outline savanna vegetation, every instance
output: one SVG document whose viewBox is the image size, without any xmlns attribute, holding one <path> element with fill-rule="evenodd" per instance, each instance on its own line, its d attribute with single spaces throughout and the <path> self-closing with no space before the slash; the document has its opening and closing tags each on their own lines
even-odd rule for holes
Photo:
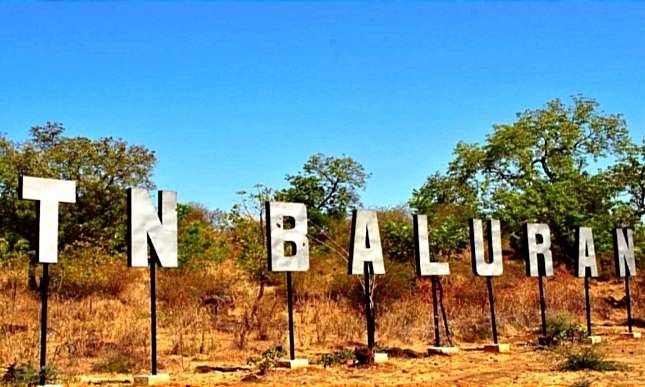
<svg viewBox="0 0 645 387">
<path fill-rule="evenodd" d="M 448 339 L 456 343 L 488 342 L 490 334 L 485 283 L 471 274 L 468 229 L 469 217 L 496 218 L 502 222 L 505 274 L 496 280 L 498 321 L 501 337 L 530 339 L 539 323 L 536 282 L 524 276 L 521 230 L 525 222 L 544 222 L 551 226 L 556 274 L 546 282 L 548 314 L 566 316 L 575 327 L 585 314 L 581 281 L 572 276 L 576 226 L 592 226 L 602 277 L 593 283 L 593 312 L 596 323 L 624 324 L 622 286 L 614 277 L 610 233 L 615 226 L 634 226 L 638 264 L 641 268 L 645 236 L 645 139 L 631 138 L 624 116 L 604 113 L 595 100 L 576 95 L 569 103 L 555 99 L 539 108 L 520 112 L 513 123 L 496 124 L 480 144 L 457 143 L 448 169 L 434 172 L 412 192 L 408 202 L 396 208 L 377 208 L 387 274 L 374 279 L 371 293 L 376 306 L 376 340 L 379 348 L 419 348 L 433 339 L 430 281 L 415 276 L 412 213 L 427 214 L 433 258 L 451 262 L 451 276 L 441 279 L 441 297 L 451 332 Z M 287 347 L 284 277 L 267 271 L 264 202 L 271 200 L 301 202 L 307 204 L 311 255 L 309 272 L 294 274 L 297 350 L 315 354 L 327 368 L 352 360 L 349 350 L 365 342 L 361 278 L 347 276 L 350 211 L 361 206 L 360 195 L 369 183 L 370 174 L 357 159 L 315 153 L 299 171 L 287 171 L 283 187 L 256 186 L 240 192 L 238 203 L 230 209 L 210 209 L 198 203 L 181 203 L 178 207 L 180 268 L 159 271 L 160 367 L 177 373 L 194 372 L 196 364 L 246 365 L 270 369 L 280 346 Z M 48 356 L 55 373 L 72 375 L 82 373 L 132 373 L 147 369 L 149 352 L 149 314 L 146 270 L 126 268 L 126 187 L 154 188 L 155 151 L 111 137 L 95 139 L 67 136 L 61 123 L 49 123 L 31 128 L 27 139 L 19 142 L 0 134 L 0 364 L 10 370 L 8 379 L 32 369 L 38 357 L 39 269 L 35 258 L 36 203 L 18 199 L 18 176 L 23 175 L 77 180 L 78 196 L 76 204 L 60 206 L 59 263 L 51 267 L 50 343 Z M 602 365 L 596 352 L 582 351 L 568 357 L 561 369 Z M 645 302 L 645 282 L 638 277 L 633 280 L 634 314 L 639 317 Z"/>
</svg>

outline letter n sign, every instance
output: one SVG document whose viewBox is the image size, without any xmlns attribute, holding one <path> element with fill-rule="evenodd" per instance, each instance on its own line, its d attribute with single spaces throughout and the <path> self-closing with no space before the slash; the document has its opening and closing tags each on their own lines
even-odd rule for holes
<svg viewBox="0 0 645 387">
<path fill-rule="evenodd" d="M 152 255 L 162 267 L 177 267 L 177 195 L 173 191 L 158 191 L 158 211 L 156 211 L 150 200 L 147 190 L 143 189 L 128 189 L 128 245 L 128 263 L 130 267 L 149 267 L 148 254 L 148 246 L 150 246 Z"/>
</svg>

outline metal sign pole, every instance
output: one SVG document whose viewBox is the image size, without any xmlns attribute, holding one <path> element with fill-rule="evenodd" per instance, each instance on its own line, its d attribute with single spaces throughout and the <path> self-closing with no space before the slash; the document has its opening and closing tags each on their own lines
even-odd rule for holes
<svg viewBox="0 0 645 387">
<path fill-rule="evenodd" d="M 295 360 L 295 344 L 294 333 L 293 310 L 293 300 L 292 279 L 291 272 L 287 270 L 286 275 L 287 289 L 288 311 L 289 336 L 290 354 L 290 360 Z"/>
<path fill-rule="evenodd" d="M 585 294 L 586 310 L 587 328 L 587 332 L 588 336 L 592 336 L 592 329 L 591 312 L 590 293 L 589 282 L 590 272 L 590 268 L 586 268 L 585 272 L 584 283 Z"/>
<path fill-rule="evenodd" d="M 433 308 L 434 332 L 435 346 L 439 347 L 440 345 L 439 317 L 438 312 L 437 289 L 437 276 L 431 276 L 432 284 Z"/>
<path fill-rule="evenodd" d="M 540 303 L 542 331 L 542 337 L 546 337 L 547 333 L 546 312 L 545 298 L 544 293 L 544 289 L 543 276 L 539 274 L 538 279 L 539 289 Z"/>
<path fill-rule="evenodd" d="M 625 276 L 625 281 L 626 303 L 627 315 L 628 329 L 628 333 L 632 333 L 633 328 L 632 327 L 633 323 L 632 318 L 631 304 L 630 287 L 630 283 L 629 279 L 630 275 L 629 271 L 628 271 Z"/>
<path fill-rule="evenodd" d="M 365 307 L 365 311 L 367 326 L 367 337 L 368 349 L 373 350 L 375 341 L 375 331 L 374 333 L 375 328 L 373 312 L 371 303 L 370 290 L 370 268 L 371 262 L 364 262 L 364 276 L 365 288 L 364 295 Z"/>
<path fill-rule="evenodd" d="M 158 368 L 157 359 L 157 320 L 156 297 L 156 261 L 151 256 L 149 260 L 150 284 L 150 297 L 151 319 L 151 375 L 157 375 Z"/>
<path fill-rule="evenodd" d="M 46 364 L 47 342 L 47 326 L 48 304 L 48 288 L 49 282 L 48 263 L 43 263 L 43 271 L 40 286 L 41 308 L 41 319 L 40 342 L 40 359 L 39 382 L 40 385 L 46 385 Z"/>
<path fill-rule="evenodd" d="M 494 300 L 494 293 L 492 279 L 490 275 L 486 277 L 487 282 L 488 294 L 490 309 L 493 340 L 494 344 L 498 344 L 498 340 L 496 320 L 496 316 Z"/>
</svg>

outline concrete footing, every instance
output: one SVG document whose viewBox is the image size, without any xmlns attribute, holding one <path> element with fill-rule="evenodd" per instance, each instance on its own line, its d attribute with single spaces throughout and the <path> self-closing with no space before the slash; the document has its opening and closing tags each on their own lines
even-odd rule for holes
<svg viewBox="0 0 645 387">
<path fill-rule="evenodd" d="M 642 333 L 638 331 L 633 331 L 635 332 L 625 332 L 620 335 L 626 337 L 628 338 L 639 339 L 642 337 Z"/>
<path fill-rule="evenodd" d="M 601 336 L 592 335 L 585 338 L 584 342 L 588 344 L 599 344 L 603 341 L 602 340 Z"/>
<path fill-rule="evenodd" d="M 291 369 L 302 368 L 307 368 L 309 365 L 308 359 L 293 359 L 295 360 L 290 360 L 289 365 Z"/>
<path fill-rule="evenodd" d="M 280 361 L 278 364 L 279 367 L 286 368 L 294 369 L 303 368 L 307 368 L 309 365 L 308 359 L 294 359 L 292 360 L 288 360 Z"/>
<path fill-rule="evenodd" d="M 383 353 L 377 352 L 379 353 L 374 353 L 374 362 L 378 364 L 381 363 L 386 363 L 388 360 L 388 355 L 387 353 Z"/>
<path fill-rule="evenodd" d="M 83 375 L 78 378 L 78 382 L 84 385 L 101 385 L 124 384 L 133 384 L 133 376 L 103 376 Z"/>
<path fill-rule="evenodd" d="M 58 384 L 47 384 L 43 385 L 38 385 L 38 387 L 61 387 L 64 385 Z"/>
<path fill-rule="evenodd" d="M 169 374 L 163 373 L 153 375 L 140 375 L 134 376 L 134 386 L 149 385 L 158 385 L 165 384 L 170 382 L 170 378 Z"/>
<path fill-rule="evenodd" d="M 500 343 L 496 344 L 490 344 L 484 345 L 484 350 L 485 352 L 494 353 L 509 353 L 510 351 L 510 344 L 503 343 Z"/>
<path fill-rule="evenodd" d="M 459 351 L 458 347 L 443 347 L 431 346 L 429 347 L 428 347 L 427 351 L 429 355 L 439 355 L 450 356 L 455 354 L 459 352 Z"/>
</svg>

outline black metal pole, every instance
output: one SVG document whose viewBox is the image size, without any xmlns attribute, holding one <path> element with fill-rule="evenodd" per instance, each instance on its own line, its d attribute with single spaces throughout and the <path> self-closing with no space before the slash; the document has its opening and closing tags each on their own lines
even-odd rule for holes
<svg viewBox="0 0 645 387">
<path fill-rule="evenodd" d="M 437 291 L 437 280 L 436 276 L 431 276 L 432 282 L 433 309 L 434 332 L 435 346 L 440 346 L 440 341 L 439 320 L 438 310 Z"/>
<path fill-rule="evenodd" d="M 150 297 L 151 319 L 151 374 L 156 375 L 158 370 L 157 369 L 157 321 L 156 298 L 156 263 L 154 259 L 150 258 L 149 260 L 150 276 Z"/>
<path fill-rule="evenodd" d="M 364 262 L 364 275 L 365 289 L 364 293 L 365 303 L 365 312 L 367 323 L 367 327 L 368 349 L 372 350 L 374 347 L 374 329 L 373 314 L 371 302 L 370 291 L 370 277 L 369 262 Z"/>
<path fill-rule="evenodd" d="M 294 333 L 293 310 L 293 298 L 292 281 L 292 277 L 291 272 L 287 271 L 286 274 L 287 288 L 288 310 L 289 337 L 290 352 L 290 360 L 295 360 L 295 344 Z"/>
<path fill-rule="evenodd" d="M 49 282 L 48 263 L 43 263 L 43 271 L 40 286 L 41 308 L 41 320 L 40 343 L 40 359 L 39 382 L 40 385 L 46 385 L 46 369 L 47 339 L 47 326 L 48 304 L 48 288 Z"/>
<path fill-rule="evenodd" d="M 586 305 L 587 332 L 588 336 L 592 336 L 591 308 L 590 297 L 589 279 L 589 276 L 588 267 L 584 278 L 585 299 Z"/>
<path fill-rule="evenodd" d="M 626 273 L 625 277 L 625 281 L 626 303 L 627 312 L 628 332 L 632 334 L 632 327 L 633 323 L 632 318 L 631 304 L 630 287 L 629 277 L 630 277 L 629 273 Z"/>
<path fill-rule="evenodd" d="M 494 344 L 498 344 L 498 337 L 497 332 L 496 317 L 494 301 L 494 293 L 492 279 L 491 275 L 486 277 L 487 282 L 488 294 L 490 308 L 491 316 L 491 320 L 493 340 Z"/>
<path fill-rule="evenodd" d="M 546 309 L 544 291 L 543 276 L 539 274 L 538 278 L 539 288 L 540 303 L 542 331 L 542 337 L 546 337 L 547 333 L 546 314 Z"/>
</svg>

